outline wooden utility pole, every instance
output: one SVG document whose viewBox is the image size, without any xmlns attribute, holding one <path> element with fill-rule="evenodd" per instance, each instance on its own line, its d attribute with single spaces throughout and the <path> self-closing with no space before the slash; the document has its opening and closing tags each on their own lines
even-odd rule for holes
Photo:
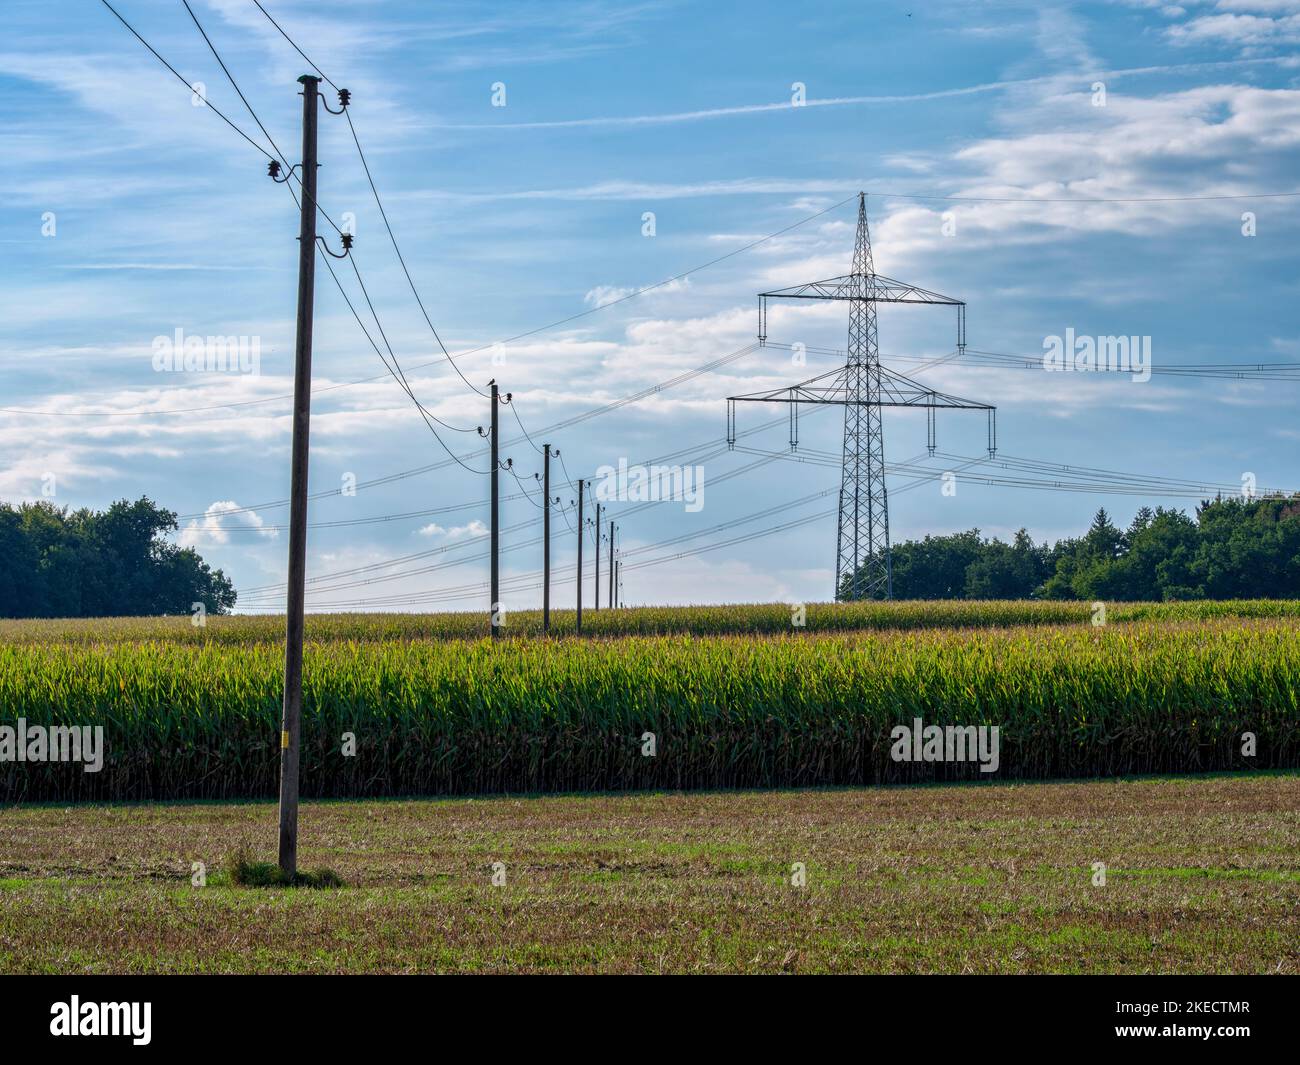
<svg viewBox="0 0 1300 1065">
<path fill-rule="evenodd" d="M 544 516 L 543 525 L 544 556 L 543 607 L 543 634 L 549 633 L 550 611 L 550 512 L 551 502 L 549 472 L 551 452 L 549 444 L 543 444 L 544 461 L 543 474 Z"/>
<path fill-rule="evenodd" d="M 615 570 L 616 566 L 615 559 L 615 524 L 612 519 L 609 523 L 609 538 L 610 542 L 609 553 L 609 590 L 607 598 L 608 604 L 612 609 L 615 605 L 615 585 L 616 577 Z"/>
<path fill-rule="evenodd" d="M 594 583 L 593 589 L 594 593 L 594 610 L 599 611 L 600 571 L 600 545 L 601 523 L 601 504 L 597 501 L 594 529 L 595 551 L 595 560 Z"/>
<path fill-rule="evenodd" d="M 491 450 L 491 515 L 490 548 L 491 557 L 490 570 L 491 634 L 494 640 L 501 639 L 499 587 L 499 492 L 498 418 L 499 396 L 498 386 L 494 379 L 490 384 L 491 420 L 490 438 Z"/>
<path fill-rule="evenodd" d="M 305 74 L 298 79 L 303 88 L 300 243 L 292 433 L 291 490 L 286 624 L 285 675 L 282 715 L 279 814 L 279 867 L 285 878 L 296 878 L 304 622 L 312 340 L 314 300 L 314 271 L 316 251 L 318 78 Z"/>
<path fill-rule="evenodd" d="M 576 591 L 577 595 L 576 610 L 576 632 L 581 634 L 582 614 L 582 554 L 584 530 L 583 505 L 584 481 L 580 478 L 577 483 L 577 534 L 578 538 L 577 553 L 577 568 Z"/>
</svg>

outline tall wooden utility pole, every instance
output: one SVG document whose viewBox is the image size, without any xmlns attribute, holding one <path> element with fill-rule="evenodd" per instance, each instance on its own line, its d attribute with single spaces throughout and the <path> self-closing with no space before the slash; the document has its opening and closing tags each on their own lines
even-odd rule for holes
<svg viewBox="0 0 1300 1065">
<path fill-rule="evenodd" d="M 303 88 L 300 243 L 292 436 L 290 521 L 286 621 L 285 677 L 282 715 L 279 814 L 279 867 L 285 878 L 296 878 L 304 622 L 312 340 L 314 297 L 314 271 L 316 251 L 318 78 L 305 74 L 298 79 Z"/>
<path fill-rule="evenodd" d="M 609 523 L 609 536 L 610 540 L 609 555 L 609 589 L 607 601 L 610 608 L 615 607 L 615 583 L 616 579 L 615 568 L 615 524 L 612 519 Z"/>
<path fill-rule="evenodd" d="M 490 547 L 491 559 L 490 570 L 491 634 L 494 640 L 501 638 L 499 587 L 499 481 L 498 426 L 499 389 L 494 379 L 490 384 L 491 420 L 490 438 L 491 450 L 491 516 Z"/>
<path fill-rule="evenodd" d="M 576 591 L 577 595 L 576 610 L 576 632 L 581 634 L 582 614 L 582 554 L 584 530 L 583 503 L 584 481 L 580 478 L 577 483 L 577 536 L 578 540 L 577 551 L 577 568 Z"/>
<path fill-rule="evenodd" d="M 543 523 L 544 558 L 543 605 L 543 634 L 549 632 L 550 614 L 550 512 L 551 502 L 549 472 L 551 453 L 549 444 L 543 444 L 544 461 L 543 476 L 544 514 Z"/>
</svg>

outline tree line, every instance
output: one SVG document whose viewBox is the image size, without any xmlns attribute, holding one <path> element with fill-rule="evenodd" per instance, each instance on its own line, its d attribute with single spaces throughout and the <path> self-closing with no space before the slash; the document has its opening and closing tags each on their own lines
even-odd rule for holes
<svg viewBox="0 0 1300 1065">
<path fill-rule="evenodd" d="M 1088 531 L 1080 537 L 1036 544 L 1024 528 L 1009 542 L 980 536 L 980 529 L 904 542 L 892 548 L 892 586 L 895 599 L 1063 599 L 1133 601 L 1300 597 L 1300 497 L 1253 499 L 1217 499 L 1200 503 L 1191 517 L 1180 509 L 1142 506 L 1127 529 L 1117 528 L 1104 508 L 1098 510 Z"/>
<path fill-rule="evenodd" d="M 237 600 L 233 585 L 221 570 L 212 570 L 192 548 L 182 548 L 166 540 L 166 534 L 178 528 L 176 515 L 144 497 L 133 503 L 122 499 L 101 512 L 85 508 L 71 510 L 45 501 L 15 505 L 0 502 L 0 617 L 89 617 L 191 613 L 194 603 L 203 603 L 207 613 L 227 613 Z"/>
</svg>

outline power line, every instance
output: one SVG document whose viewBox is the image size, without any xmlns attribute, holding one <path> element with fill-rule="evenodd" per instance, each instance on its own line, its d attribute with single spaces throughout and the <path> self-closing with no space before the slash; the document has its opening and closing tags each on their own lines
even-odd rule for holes
<svg viewBox="0 0 1300 1065">
<path fill-rule="evenodd" d="M 521 494 L 535 507 L 540 510 L 544 509 L 544 504 L 536 502 L 528 491 L 523 480 L 522 480 L 514 469 L 512 463 L 505 468 L 520 486 Z"/>
<path fill-rule="evenodd" d="M 368 516 L 369 517 L 309 522 L 308 529 L 345 528 L 402 521 L 451 514 L 482 507 L 483 501 L 479 500 L 420 510 Z M 287 531 L 288 526 L 281 524 L 265 524 L 258 526 L 246 525 L 220 528 L 221 534 L 259 534 Z M 501 497 L 502 502 L 519 500 L 523 493 L 511 493 Z M 226 512 L 214 512 L 207 517 L 219 520 Z M 204 529 L 198 527 L 197 532 L 202 533 Z"/>
<path fill-rule="evenodd" d="M 828 489 L 709 527 L 690 531 L 656 543 L 625 551 L 623 556 L 630 557 L 664 546 L 668 546 L 729 529 L 798 507 L 834 492 L 835 488 Z M 323 591 L 340 591 L 353 587 L 416 575 L 436 569 L 446 568 L 448 564 L 441 564 L 434 567 L 384 576 L 323 589 Z M 553 575 L 567 575 L 576 571 L 576 565 L 570 564 L 553 570 Z M 515 547 L 535 545 L 539 540 L 531 540 Z M 402 593 L 390 598 L 403 599 L 412 593 Z M 475 559 L 453 563 L 459 565 Z"/>
<path fill-rule="evenodd" d="M 330 592 L 358 586 L 396 580 L 482 560 L 490 557 L 484 552 L 459 561 L 398 571 L 344 584 L 319 584 L 325 582 L 382 570 L 394 565 L 482 543 L 488 538 L 486 534 L 452 545 L 446 545 L 414 555 L 391 559 L 346 571 L 341 571 L 312 578 L 311 583 L 318 586 L 310 590 L 316 592 Z M 718 477 L 711 482 L 715 486 L 735 477 L 742 476 L 773 461 L 773 457 L 767 456 Z M 259 588 L 240 590 L 241 600 L 274 598 L 283 586 L 270 585 Z M 632 505 L 617 516 L 620 521 L 656 505 L 655 500 Z M 541 543 L 540 537 L 508 545 L 501 553 L 509 553 Z M 540 522 L 535 518 L 506 528 L 503 532 L 513 532 L 536 526 Z M 576 531 L 565 518 L 571 533 Z M 700 534 L 693 531 L 686 538 Z"/>
<path fill-rule="evenodd" d="M 451 458 L 464 468 L 470 472 L 480 473 L 470 467 L 451 451 L 433 427 L 431 420 L 450 430 L 460 432 L 473 432 L 473 429 L 453 426 L 431 414 L 427 410 L 415 395 L 401 367 L 395 352 L 389 342 L 363 280 L 360 275 L 355 259 L 350 254 L 349 258 L 366 302 L 375 321 L 376 326 L 392 361 L 392 367 L 388 367 L 388 363 L 376 347 L 376 352 L 420 412 L 427 426 L 435 438 Z M 330 266 L 331 276 L 335 275 L 332 266 Z M 352 310 L 350 299 L 347 303 Z M 342 285 L 338 286 L 342 293 Z M 366 339 L 370 340 L 369 332 Z"/>
<path fill-rule="evenodd" d="M 107 0 L 100 1 L 140 42 L 161 63 L 192 93 L 194 93 L 194 83 L 187 79 L 152 46 Z M 273 162 L 276 158 L 213 104 L 204 97 L 204 106 L 208 108 L 253 147 Z"/>
<path fill-rule="evenodd" d="M 576 481 L 569 472 L 567 468 L 567 464 L 564 459 L 562 452 L 560 455 L 562 470 L 563 468 L 566 481 L 563 483 L 568 487 L 572 488 L 576 486 Z"/>
<path fill-rule="evenodd" d="M 1178 376 L 1249 380 L 1300 380 L 1300 363 L 1285 361 L 1276 362 L 1170 363 L 1151 362 L 1145 369 L 1154 374 Z M 919 372 L 948 361 L 979 362 L 1019 369 L 1044 370 L 1044 357 L 1040 355 L 997 352 L 967 347 L 964 351 L 955 351 L 938 358 L 914 355 L 892 354 L 881 358 L 890 361 L 923 362 L 922 366 L 913 372 Z M 841 349 L 803 345 L 805 353 L 832 358 L 845 358 L 845 352 Z M 1104 364 L 1104 356 L 1100 364 L 1090 371 L 1069 371 L 1078 373 L 1091 372 L 1126 373 L 1137 372 L 1132 364 L 1126 367 L 1118 365 L 1113 369 Z M 793 345 L 773 341 L 769 338 L 766 346 L 792 350 Z"/>
<path fill-rule="evenodd" d="M 1248 363 L 1152 363 L 1144 368 L 1154 374 L 1215 378 L 1227 378 L 1261 380 L 1300 380 L 1300 363 L 1280 361 Z M 1043 355 L 1023 355 L 967 348 L 967 356 L 983 361 L 1021 368 L 1042 370 L 1044 366 Z M 1099 365 L 1092 370 L 1074 372 L 1112 372 L 1127 373 L 1134 372 L 1132 366 L 1123 367 L 1118 365 L 1113 371 L 1108 365 Z"/>
<path fill-rule="evenodd" d="M 1241 483 L 1219 482 L 1205 482 L 1155 475 L 1147 475 L 1069 464 L 1061 464 L 1003 454 L 995 459 L 983 459 L 986 465 L 1012 469 L 1017 467 L 1028 472 L 1063 472 L 1086 478 L 1099 478 L 1113 483 L 1132 484 L 1137 487 L 1148 485 L 1156 489 L 1187 489 L 1183 499 L 1207 494 L 1240 493 Z M 1256 495 L 1291 495 L 1287 490 L 1256 488 Z"/>
<path fill-rule="evenodd" d="M 321 256 L 354 318 L 386 368 L 413 402 L 429 430 L 448 455 L 469 472 L 478 473 L 460 460 L 444 443 L 431 422 L 435 421 L 449 430 L 467 432 L 473 430 L 455 427 L 429 413 L 416 396 L 405 375 L 384 329 L 361 275 L 355 255 L 350 253 L 348 257 L 377 329 L 392 361 L 392 366 L 375 343 L 339 280 L 328 257 L 323 254 Z M 182 1 L 193 22 L 227 78 L 247 110 L 280 157 L 288 173 L 292 175 L 293 169 L 237 82 L 215 45 L 190 6 L 188 0 Z M 286 180 L 286 186 L 297 206 L 298 200 Z"/>
<path fill-rule="evenodd" d="M 746 356 L 757 348 L 757 344 L 751 344 L 679 374 L 674 377 L 546 426 L 541 432 L 553 433 L 640 401 L 658 393 L 680 385 Z M 448 459 L 360 482 L 355 486 L 356 490 L 384 485 L 445 468 L 452 463 Z M 231 515 L 286 506 L 289 500 L 282 499 L 233 509 L 224 513 Z M 313 500 L 342 495 L 342 489 L 332 489 L 315 493 L 309 498 Z M 481 448 L 464 456 L 468 458 L 482 457 L 489 449 Z M 207 512 L 197 512 L 180 515 L 181 519 L 202 518 Z M 503 440 L 503 447 L 519 442 L 522 438 Z"/>
<path fill-rule="evenodd" d="M 482 584 L 458 586 L 429 593 L 409 593 L 376 599 L 316 604 L 319 609 L 335 609 L 352 606 L 387 605 L 391 606 L 463 600 L 481 594 Z M 631 568 L 643 568 L 749 541 L 808 524 L 834 513 L 832 509 L 716 544 L 708 545 L 656 559 L 642 561 Z M 752 515 L 713 527 L 623 552 L 625 557 L 681 542 L 705 534 L 724 530 L 771 513 L 791 509 L 837 489 L 832 488 L 803 499 L 780 505 L 758 515 Z M 540 587 L 540 584 L 524 585 L 520 583 L 536 577 L 537 572 L 506 579 L 509 591 L 520 591 Z M 570 564 L 553 571 L 553 575 L 570 575 L 576 570 L 576 565 Z M 897 490 L 905 491 L 933 477 L 927 474 Z"/>
<path fill-rule="evenodd" d="M 351 312 L 388 371 L 403 388 L 416 406 L 426 425 L 442 447 L 446 450 L 449 457 L 470 472 L 478 473 L 465 463 L 448 448 L 431 424 L 431 419 L 449 429 L 456 431 L 471 431 L 466 429 L 459 429 L 430 414 L 415 395 L 401 368 L 400 363 L 388 340 L 360 273 L 356 258 L 350 254 L 353 269 L 375 322 L 377 328 L 389 352 L 393 364 L 391 367 L 368 332 L 352 304 L 328 259 L 324 260 L 332 276 Z M 183 0 L 186 9 L 199 32 L 237 94 L 256 123 L 271 144 L 275 152 L 280 158 L 287 170 L 286 187 L 288 187 L 288 179 L 293 177 L 293 168 L 278 147 L 274 139 L 239 86 L 236 80 L 210 37 L 198 19 L 187 0 Z M 101 0 L 109 9 L 156 58 L 161 62 L 184 84 L 193 91 L 191 83 L 186 79 L 145 40 L 106 0 Z M 209 104 L 216 113 L 251 144 L 274 161 L 274 157 L 254 141 L 241 129 L 214 106 Z M 318 202 L 313 202 L 313 207 L 320 212 L 335 230 L 341 234 L 342 231 L 329 215 L 320 206 Z M 292 41 L 279 25 L 259 3 L 257 6 L 285 37 L 293 45 Z M 217 409 L 224 407 L 243 406 L 266 401 L 248 401 L 248 403 L 225 405 L 207 409 Z M 150 414 L 180 413 L 178 410 L 174 412 L 146 412 Z M 111 412 L 116 416 L 122 416 L 130 412 Z M 298 49 L 300 54 L 315 68 L 314 64 Z M 293 194 L 293 190 L 289 187 L 289 191 L 297 205 L 297 197 Z M 327 82 L 333 86 L 332 80 L 325 78 Z M 352 124 L 349 115 L 348 119 L 350 128 Z M 365 165 L 364 156 L 362 156 L 363 167 Z M 366 171 L 369 178 L 369 170 L 367 165 Z M 378 194 L 376 190 L 375 194 L 378 203 Z M 25 413 L 27 412 L 11 411 L 15 413 Z M 357 146 L 360 153 L 360 146 L 358 141 Z M 383 211 L 382 202 L 379 209 Z M 278 398 L 292 398 L 290 397 L 274 397 Z M 194 410 L 201 410 L 205 408 L 197 408 Z M 343 113 L 347 114 L 346 107 Z M 384 219 L 387 225 L 386 214 Z M 405 270 L 405 264 L 403 260 L 403 267 Z M 397 247 L 394 239 L 394 247 Z M 423 303 L 420 307 L 423 311 Z M 44 413 L 42 412 L 29 412 L 33 413 Z M 398 252 L 400 259 L 400 248 Z M 315 69 L 320 73 L 319 68 Z M 355 140 L 355 130 L 353 134 Z"/>
<path fill-rule="evenodd" d="M 310 579 L 307 584 L 318 586 L 309 590 L 330 592 L 357 585 L 384 582 L 421 574 L 471 561 L 478 561 L 490 557 L 486 552 L 456 563 L 400 570 L 365 580 L 342 585 L 324 583 L 375 572 L 407 562 L 415 561 L 481 544 L 490 540 L 490 534 L 484 533 L 459 542 L 346 570 L 319 575 Z M 241 590 L 240 595 L 245 598 L 265 598 L 277 596 L 283 588 L 282 583 Z M 541 523 L 539 518 L 532 518 L 501 529 L 502 533 L 511 533 L 535 527 Z M 750 464 L 715 479 L 713 483 L 718 484 L 747 472 L 766 462 Z M 540 537 L 506 546 L 502 550 L 503 554 L 541 543 Z M 620 517 L 637 513 L 656 504 L 646 501 L 629 508 Z M 721 449 L 714 455 L 723 453 L 726 449 Z"/>
<path fill-rule="evenodd" d="M 262 132 L 267 138 L 279 159 L 286 169 L 285 183 L 288 188 L 289 181 L 295 178 L 294 169 L 288 161 L 240 88 L 232 73 L 187 1 L 182 1 L 196 27 L 221 68 L 227 79 Z M 338 233 L 342 236 L 342 230 L 314 198 L 312 206 L 334 229 Z M 137 33 L 136 36 L 166 65 L 176 73 L 174 69 Z M 307 189 L 298 178 L 304 195 L 308 195 Z M 299 205 L 296 195 L 294 195 L 295 205 Z M 207 103 L 205 95 L 203 102 Z"/>
<path fill-rule="evenodd" d="M 487 395 L 483 390 L 472 384 L 458 366 L 448 351 L 430 318 L 423 301 L 416 287 L 396 239 L 361 146 L 349 111 L 345 109 L 344 113 L 368 182 L 397 257 L 413 294 L 427 323 L 445 358 L 466 385 L 481 396 Z"/>
<path fill-rule="evenodd" d="M 431 419 L 449 430 L 457 432 L 474 432 L 473 428 L 457 427 L 431 414 L 416 397 L 387 338 L 364 283 L 360 277 L 355 259 L 349 255 L 364 297 L 369 307 L 377 328 L 393 362 L 391 366 L 371 336 L 339 280 L 328 258 L 322 255 L 322 260 L 329 271 L 355 320 L 390 374 L 412 401 L 427 422 Z M 430 427 L 435 437 L 442 443 L 435 430 Z M 456 457 L 448 448 L 448 453 L 452 458 Z"/>
<path fill-rule="evenodd" d="M 1104 475 L 1106 471 L 1087 472 L 1083 467 L 1044 465 L 1073 473 L 1076 479 L 1049 478 L 1044 476 L 1027 476 L 1023 477 L 987 475 L 967 476 L 967 482 L 996 486 L 1065 492 L 1167 497 L 1180 499 L 1203 498 L 1208 494 L 1237 493 L 1240 485 L 1212 485 L 1173 481 L 1159 484 L 1160 479 L 1132 479 L 1123 474 Z M 737 446 L 735 450 L 754 455 L 767 455 L 789 461 L 833 468 L 841 465 L 841 460 L 830 453 L 801 448 L 799 452 L 769 452 L 753 448 Z M 965 462 L 964 469 L 977 465 L 1008 468 L 1011 473 L 1015 468 L 997 459 L 937 453 L 937 457 Z M 1258 495 L 1289 495 L 1285 490 L 1258 490 Z M 891 472 L 908 471 L 906 467 L 890 463 Z"/>
<path fill-rule="evenodd" d="M 669 562 L 752 541 L 766 536 L 804 526 L 834 514 L 836 510 L 830 509 L 714 544 L 639 562 L 628 566 L 635 569 Z M 381 599 L 317 604 L 316 609 L 333 609 L 379 605 L 411 605 L 460 601 L 481 593 L 481 586 L 466 586 L 426 593 L 413 593 Z M 952 471 L 924 470 L 912 481 L 892 491 L 896 494 L 913 489 L 947 472 L 960 473 L 976 465 L 991 464 L 987 457 L 944 456 L 940 457 L 963 459 L 963 464 Z M 1033 484 L 1021 481 L 1014 486 L 1043 488 L 1050 490 L 1090 490 L 1095 486 L 1040 482 Z M 537 574 L 527 574 L 507 580 L 511 591 L 521 591 L 541 587 L 538 583 L 529 585 L 519 584 Z M 803 459 L 789 453 L 754 453 L 769 454 L 774 458 L 792 458 L 830 467 L 838 464 L 832 460 Z M 1001 483 L 998 478 L 966 477 L 969 483 Z M 555 572 L 571 573 L 575 567 L 570 565 Z M 643 547 L 624 552 L 624 556 L 647 549 Z M 664 541 L 648 547 L 654 548 L 668 545 L 671 541 Z M 917 469 L 910 460 L 899 466 Z M 456 594 L 472 587 L 475 591 L 464 594 Z"/>
<path fill-rule="evenodd" d="M 1039 463 L 1035 465 L 1033 460 L 1015 460 L 1004 464 L 1004 468 L 1025 474 L 1025 477 L 990 477 L 984 482 L 990 484 L 1006 484 L 1021 487 L 1049 488 L 1054 490 L 1114 492 L 1125 491 L 1148 491 L 1160 494 L 1173 494 L 1194 484 L 1190 482 L 1163 484 L 1156 480 L 1148 482 L 1140 478 L 1111 471 L 1088 472 L 1087 468 L 1060 467 L 1075 476 L 1076 480 L 1046 482 L 1036 474 L 1042 473 L 1051 464 Z M 430 414 L 415 395 L 388 338 L 362 278 L 355 258 L 353 258 L 353 269 L 380 337 L 392 361 L 391 367 L 360 317 L 331 266 L 330 271 L 352 313 L 391 376 L 404 390 L 417 408 L 429 429 L 447 451 L 449 458 L 471 472 L 481 472 L 473 470 L 448 448 L 431 424 L 431 419 L 449 429 L 462 432 L 472 431 L 451 426 Z M 484 394 L 469 382 L 456 363 L 456 359 L 485 349 L 476 347 L 454 358 L 443 343 L 429 316 L 398 245 L 383 204 L 378 192 L 350 115 L 345 111 L 351 133 L 368 180 L 397 255 L 412 291 L 429 326 L 444 356 L 464 382 L 477 393 Z M 1300 370 L 1300 366 L 1292 364 L 1272 363 L 1243 368 L 1227 364 L 1197 366 L 1167 366 L 1155 372 L 1182 373 L 1192 375 L 1241 377 L 1243 372 L 1253 370 L 1262 375 L 1257 379 L 1294 379 L 1286 376 L 1263 376 L 1275 374 L 1284 375 L 1293 369 Z M 1133 202 L 1167 202 L 1171 201 L 1251 198 L 1244 196 L 1192 196 L 1170 197 L 1141 197 L 1124 199 L 1106 198 L 1075 198 L 1056 200 L 1049 198 L 1037 198 L 1028 201 L 1003 199 L 962 197 L 928 197 L 935 199 L 961 200 L 966 199 L 978 199 L 982 202 Z M 681 279 L 694 271 L 687 271 L 655 284 L 632 292 L 609 302 L 530 331 L 516 335 L 498 343 L 509 343 L 570 322 Z M 279 154 L 278 146 L 238 85 L 222 58 L 186 0 L 185 7 L 234 89 L 275 152 Z M 811 220 L 836 209 L 850 200 L 845 200 L 776 232 L 719 257 L 695 269 L 702 270 L 748 250 L 764 242 L 789 231 Z M 783 504 L 751 516 L 705 530 L 690 533 L 662 542 L 658 546 L 667 546 L 699 536 L 723 530 L 786 509 Z M 190 83 L 169 63 L 105 0 L 100 0 L 150 52 L 166 66 L 168 70 L 190 89 Z M 261 4 L 255 0 L 258 7 L 281 34 L 329 84 L 334 85 L 305 54 L 271 16 Z M 218 115 L 247 141 L 269 158 L 273 158 L 265 149 L 213 105 L 209 104 Z M 629 397 L 617 403 L 588 412 L 567 423 L 572 425 L 586 417 L 592 417 L 634 400 Z M 707 546 L 699 550 L 715 550 L 736 542 L 743 542 L 747 539 L 789 527 L 785 525 L 773 530 L 752 534 L 719 544 Z M 996 352 L 972 351 L 972 355 L 985 357 L 991 360 L 1017 360 L 1023 357 Z M 369 482 L 365 486 L 393 481 L 425 470 L 410 471 Z M 537 448 L 516 410 L 514 415 L 525 438 L 530 445 Z M 338 230 L 326 212 L 312 198 L 314 203 L 307 209 L 308 218 L 315 211 L 319 211 Z M 238 404 L 220 405 L 206 409 L 222 409 L 226 407 L 241 406 L 272 401 L 268 399 Z M 537 506 L 525 488 L 517 473 L 510 470 L 522 490 L 522 494 Z M 667 558 L 632 564 L 634 568 L 655 564 Z M 1258 196 L 1292 196 L 1300 193 L 1277 193 L 1273 194 L 1258 194 Z M 970 459 L 965 466 L 981 464 L 989 460 Z M 818 453 L 809 453 L 807 461 L 818 462 Z M 115 416 L 131 416 L 137 412 L 112 412 Z M 138 412 L 143 415 L 155 413 L 161 415 L 180 412 Z M 325 580 L 338 579 L 342 574 L 326 575 Z M 829 458 L 820 464 L 828 465 L 839 464 Z M 391 561 L 377 565 L 385 568 L 396 563 Z M 374 579 L 379 580 L 393 579 L 401 574 Z M 342 585 L 334 589 L 325 588 L 321 590 L 338 590 L 351 585 Z M 232 513 L 251 510 L 255 508 L 240 508 Z M 920 478 L 906 487 L 913 487 L 924 478 Z M 325 496 L 340 494 L 337 492 L 320 493 Z M 634 554 L 646 549 L 642 548 L 627 553 Z M 799 525 L 818 516 L 808 519 L 800 519 Z M 955 356 L 950 355 L 939 361 L 945 361 Z M 627 513 L 634 513 L 638 508 L 631 508 Z M 813 496 L 827 495 L 831 490 Z M 283 504 L 261 504 L 262 507 Z M 944 458 L 963 458 L 960 456 L 948 456 Z M 772 454 L 771 458 L 786 457 Z M 448 465 L 444 461 L 436 467 Z M 42 412 L 16 412 L 21 413 L 46 413 Z M 335 387 L 348 387 L 348 385 L 340 385 Z M 594 534 L 599 537 L 599 529 Z M 364 382 L 351 382 L 357 385 Z M 370 583 L 368 580 L 357 583 Z M 294 195 L 292 187 L 289 194 Z M 289 177 L 293 177 L 291 168 Z M 934 360 L 928 365 L 935 365 Z M 436 566 L 429 569 L 443 568 Z M 205 408 L 194 408 L 199 411 Z M 905 469 L 910 464 L 904 464 Z"/>
<path fill-rule="evenodd" d="M 444 553 L 487 540 L 487 533 L 453 545 L 447 545 L 354 568 L 320 575 L 309 579 L 308 584 L 317 584 L 370 572 Z M 685 449 L 646 460 L 640 465 L 652 464 L 693 451 L 697 462 L 704 462 L 727 453 L 729 449 L 723 445 L 707 451 L 708 443 L 702 448 Z M 752 471 L 773 461 L 772 457 L 765 456 L 760 461 L 751 463 L 713 478 L 710 483 L 717 485 Z M 241 596 L 257 598 L 275 593 L 283 588 L 283 584 L 270 584 L 240 590 Z M 619 513 L 620 520 L 656 505 L 656 501 L 639 502 Z M 534 518 L 502 529 L 507 533 L 529 528 L 539 523 L 539 519 Z M 393 579 L 424 571 L 403 570 L 380 579 Z M 503 553 L 538 542 L 529 541 L 503 548 Z M 748 431 L 753 433 L 778 423 L 784 419 L 775 419 L 771 422 Z M 316 590 L 332 590 L 328 587 Z"/>
<path fill-rule="evenodd" d="M 529 445 L 540 454 L 543 450 L 537 447 L 525 427 L 519 415 L 515 405 L 512 401 L 509 405 L 522 432 Z"/>
<path fill-rule="evenodd" d="M 570 506 L 562 504 L 558 504 L 561 515 L 565 522 L 566 526 L 571 534 L 575 533 L 572 523 L 569 520 L 567 513 L 569 509 L 576 509 L 576 507 L 571 508 Z"/>
<path fill-rule="evenodd" d="M 335 89 L 339 88 L 302 50 L 269 13 L 258 0 L 254 0 L 255 5 L 295 50 L 320 76 L 325 82 Z"/>
<path fill-rule="evenodd" d="M 464 350 L 448 357 L 454 361 L 547 331 L 662 287 L 691 274 L 699 272 L 805 224 L 842 205 L 842 202 L 801 219 L 791 225 L 747 244 L 715 259 L 582 312 L 502 339 Z M 241 408 L 292 399 L 291 392 L 259 399 L 154 411 L 44 411 L 21 408 L 0 407 L 1 412 L 36 416 L 85 417 L 161 417 Z M 384 380 L 384 374 L 375 376 L 312 389 L 312 396 Z M 413 364 L 409 369 L 413 372 L 438 364 L 441 360 Z M 335 229 L 340 229 L 329 216 L 324 216 Z M 263 154 L 273 157 L 263 149 Z"/>
<path fill-rule="evenodd" d="M 231 85 L 283 164 L 287 171 L 291 172 L 290 164 L 238 85 L 235 79 L 187 0 L 182 1 L 191 18 Z"/>
</svg>

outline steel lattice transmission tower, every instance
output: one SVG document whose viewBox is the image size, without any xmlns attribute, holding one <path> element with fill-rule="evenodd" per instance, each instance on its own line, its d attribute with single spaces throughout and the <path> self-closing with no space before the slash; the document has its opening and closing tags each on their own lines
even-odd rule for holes
<svg viewBox="0 0 1300 1065">
<path fill-rule="evenodd" d="M 965 302 L 874 273 L 865 195 L 860 193 L 856 237 L 851 274 L 760 294 L 759 343 L 767 342 L 767 300 L 780 298 L 848 301 L 850 313 L 846 364 L 828 373 L 780 390 L 728 397 L 728 443 L 735 444 L 735 403 L 740 402 L 782 402 L 790 404 L 792 450 L 797 449 L 797 404 L 842 404 L 845 408 L 842 475 L 837 528 L 836 598 L 847 600 L 893 597 L 882 414 L 884 406 L 926 407 L 929 453 L 934 454 L 936 408 L 987 410 L 989 419 L 989 455 L 996 447 L 995 407 L 933 390 L 881 365 L 877 334 L 877 303 L 943 304 L 957 309 L 957 354 L 965 349 Z"/>
</svg>

